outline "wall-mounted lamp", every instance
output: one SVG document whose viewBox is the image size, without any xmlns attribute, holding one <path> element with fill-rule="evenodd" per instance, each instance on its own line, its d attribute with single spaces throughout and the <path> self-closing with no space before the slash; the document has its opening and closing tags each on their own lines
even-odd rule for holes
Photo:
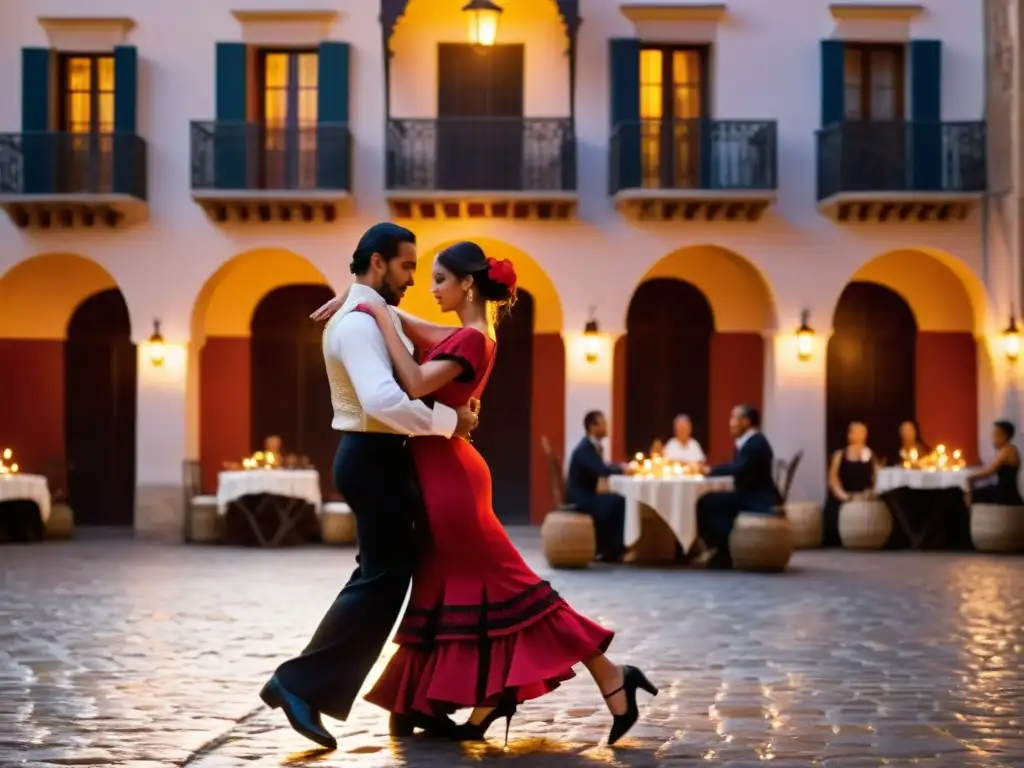
<svg viewBox="0 0 1024 768">
<path fill-rule="evenodd" d="M 593 363 L 597 362 L 599 358 L 600 340 L 600 332 L 598 324 L 596 320 L 593 316 L 593 308 L 591 311 L 591 319 L 587 321 L 584 330 L 584 336 L 585 358 L 588 363 Z"/>
<path fill-rule="evenodd" d="M 814 337 L 814 330 L 809 325 L 809 310 L 803 310 L 801 316 L 801 324 L 796 333 L 797 345 L 797 355 L 800 360 L 807 360 L 812 356 Z"/>
<path fill-rule="evenodd" d="M 1014 361 L 1018 359 L 1021 349 L 1021 344 L 1020 333 L 1017 326 L 1014 309 L 1011 309 L 1011 312 L 1009 324 L 1002 334 L 1003 349 L 1007 359 L 1010 361 Z"/>
<path fill-rule="evenodd" d="M 150 362 L 155 367 L 159 367 L 163 365 L 165 361 L 165 346 L 164 339 L 160 331 L 160 321 L 154 318 L 154 330 L 148 341 L 147 350 Z"/>
<path fill-rule="evenodd" d="M 470 44 L 489 48 L 495 44 L 500 19 L 503 9 L 491 0 L 470 0 L 461 10 L 469 14 L 468 36 Z"/>
</svg>

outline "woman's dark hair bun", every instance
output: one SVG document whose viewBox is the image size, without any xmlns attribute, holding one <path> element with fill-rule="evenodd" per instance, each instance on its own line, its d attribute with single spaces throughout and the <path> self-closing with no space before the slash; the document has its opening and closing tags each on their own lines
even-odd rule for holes
<svg viewBox="0 0 1024 768">
<path fill-rule="evenodd" d="M 458 277 L 472 276 L 481 297 L 485 300 L 499 303 L 512 302 L 515 293 L 514 282 L 514 269 L 512 272 L 512 286 L 505 280 L 496 280 L 491 274 L 491 264 L 482 248 L 478 244 L 468 241 L 464 241 L 453 244 L 439 253 L 438 260 L 442 265 Z M 511 270 L 510 264 L 502 268 Z M 506 265 L 505 261 L 497 264 Z"/>
</svg>

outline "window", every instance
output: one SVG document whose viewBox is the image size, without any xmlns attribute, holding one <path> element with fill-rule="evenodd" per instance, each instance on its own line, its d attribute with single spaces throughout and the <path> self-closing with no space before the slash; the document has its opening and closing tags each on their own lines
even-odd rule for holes
<svg viewBox="0 0 1024 768">
<path fill-rule="evenodd" d="M 263 136 L 263 156 L 262 179 L 265 189 L 299 189 L 315 187 L 318 110 L 318 80 L 319 56 L 315 50 L 266 51 L 260 52 L 259 68 L 260 86 L 260 118 Z"/>
<path fill-rule="evenodd" d="M 699 148 L 700 128 L 698 120 L 707 116 L 707 73 L 708 49 L 704 46 L 658 46 L 641 49 L 640 72 L 640 113 L 642 125 L 642 183 L 644 187 L 693 187 L 699 184 Z"/>
<path fill-rule="evenodd" d="M 70 133 L 111 133 L 114 128 L 114 60 L 112 55 L 96 54 L 67 54 L 61 57 L 60 73 L 61 93 L 59 115 L 59 128 Z"/>
<path fill-rule="evenodd" d="M 845 51 L 844 75 L 845 95 L 845 119 L 855 121 L 898 121 L 904 119 L 905 75 L 905 47 L 900 44 L 847 44 Z"/>
</svg>

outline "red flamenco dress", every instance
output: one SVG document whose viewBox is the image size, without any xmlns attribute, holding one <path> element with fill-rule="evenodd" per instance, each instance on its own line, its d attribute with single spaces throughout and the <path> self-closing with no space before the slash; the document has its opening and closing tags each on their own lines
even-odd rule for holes
<svg viewBox="0 0 1024 768">
<path fill-rule="evenodd" d="M 491 474 L 485 461 L 469 441 L 438 437 L 418 437 L 410 441 L 428 520 L 429 536 L 414 576 L 410 601 L 395 638 L 398 649 L 365 699 L 391 712 L 450 713 L 459 708 L 496 705 L 501 696 L 514 695 L 518 702 L 540 697 L 574 676 L 572 666 L 609 646 L 614 634 L 575 612 L 557 593 L 528 567 L 493 512 Z M 496 343 L 473 328 L 461 328 L 427 353 L 424 361 L 446 359 L 460 362 L 464 372 L 433 394 L 436 400 L 454 408 L 481 394 L 494 364 Z"/>
</svg>

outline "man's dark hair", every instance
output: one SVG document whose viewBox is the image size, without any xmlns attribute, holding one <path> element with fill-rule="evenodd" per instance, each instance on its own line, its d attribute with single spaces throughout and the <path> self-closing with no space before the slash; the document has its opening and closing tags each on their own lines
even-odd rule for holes
<svg viewBox="0 0 1024 768">
<path fill-rule="evenodd" d="M 753 428 L 760 429 L 761 425 L 761 412 L 755 407 L 748 404 L 741 404 L 737 406 L 744 418 L 748 420 Z"/>
<path fill-rule="evenodd" d="M 603 412 L 596 410 L 586 412 L 583 422 L 585 429 L 588 433 L 598 422 L 603 416 Z"/>
<path fill-rule="evenodd" d="M 1013 424 L 1007 420 L 996 420 L 993 425 L 996 428 L 1002 431 L 1005 435 L 1007 440 L 1011 440 L 1014 438 L 1016 430 Z"/>
<path fill-rule="evenodd" d="M 369 268 L 372 255 L 377 252 L 385 261 L 389 262 L 399 254 L 400 243 L 409 243 L 415 245 L 416 238 L 413 232 L 396 224 L 388 222 L 381 222 L 370 227 L 360 239 L 353 254 L 350 266 L 351 273 L 358 276 L 366 274 Z"/>
</svg>

